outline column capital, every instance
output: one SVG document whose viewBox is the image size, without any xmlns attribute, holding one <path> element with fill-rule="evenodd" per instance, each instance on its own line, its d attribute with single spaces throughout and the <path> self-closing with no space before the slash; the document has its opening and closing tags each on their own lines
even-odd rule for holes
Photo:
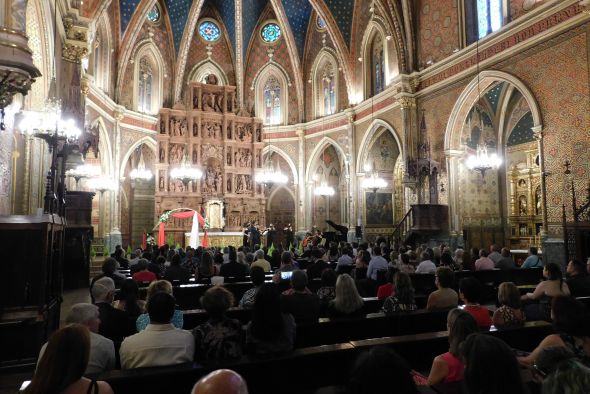
<svg viewBox="0 0 590 394">
<path fill-rule="evenodd" d="M 305 131 L 302 129 L 298 129 L 296 130 L 296 134 L 299 138 L 303 138 L 305 135 Z"/>
<path fill-rule="evenodd" d="M 540 125 L 538 126 L 534 126 L 530 129 L 533 131 L 534 138 L 537 140 L 542 140 L 544 136 L 544 131 L 542 126 Z"/>
<path fill-rule="evenodd" d="M 397 101 L 399 102 L 402 109 L 406 109 L 415 108 L 416 106 L 416 99 L 415 97 L 404 94 L 396 96 Z"/>
<path fill-rule="evenodd" d="M 352 109 L 349 108 L 344 111 L 345 115 L 347 116 L 347 120 L 349 124 L 350 124 L 354 123 L 356 116 L 356 112 Z"/>
</svg>

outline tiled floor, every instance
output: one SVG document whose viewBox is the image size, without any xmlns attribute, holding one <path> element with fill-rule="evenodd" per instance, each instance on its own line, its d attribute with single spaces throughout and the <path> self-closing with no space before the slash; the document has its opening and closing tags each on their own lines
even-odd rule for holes
<svg viewBox="0 0 590 394">
<path fill-rule="evenodd" d="M 63 301 L 61 306 L 60 321 L 60 326 L 65 325 L 65 319 L 72 305 L 83 302 L 90 302 L 90 295 L 88 289 L 84 288 L 85 289 L 80 289 L 64 291 L 63 296 Z M 12 394 L 17 393 L 23 381 L 31 379 L 33 371 L 29 371 L 7 374 L 0 374 L 0 394 Z"/>
</svg>

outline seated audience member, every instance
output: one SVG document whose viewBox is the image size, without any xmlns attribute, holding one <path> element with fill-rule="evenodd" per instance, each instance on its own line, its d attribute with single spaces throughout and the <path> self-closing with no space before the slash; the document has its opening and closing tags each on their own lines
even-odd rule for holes
<svg viewBox="0 0 590 394">
<path fill-rule="evenodd" d="M 130 261 L 125 258 L 125 252 L 126 251 L 121 248 L 119 248 L 115 250 L 115 252 L 110 256 L 113 258 L 119 263 L 120 267 L 124 269 L 128 269 L 129 267 L 129 262 Z"/>
<path fill-rule="evenodd" d="M 220 360 L 235 359 L 241 357 L 242 353 L 242 339 L 241 324 L 239 320 L 231 319 L 226 316 L 226 312 L 234 304 L 234 298 L 232 293 L 226 289 L 220 286 L 216 286 L 207 290 L 200 300 L 200 304 L 207 312 L 209 316 L 208 321 L 195 327 L 192 331 L 195 341 L 195 360 Z"/>
<path fill-rule="evenodd" d="M 572 359 L 576 359 L 575 355 L 568 349 L 562 346 L 557 346 L 555 347 L 547 347 L 540 352 L 531 370 L 533 381 L 542 384 L 544 379 L 555 371 L 558 366 L 563 362 Z"/>
<path fill-rule="evenodd" d="M 397 270 L 396 268 L 389 267 L 386 274 L 386 279 L 387 283 L 378 287 L 377 294 L 377 298 L 381 300 L 393 295 L 394 291 L 394 277 Z"/>
<path fill-rule="evenodd" d="M 458 269 L 459 268 L 455 263 L 449 250 L 446 252 L 442 253 L 440 259 L 440 266 L 443 267 L 448 267 L 452 270 Z"/>
<path fill-rule="evenodd" d="M 416 267 L 412 264 L 409 253 L 404 253 L 399 256 L 400 262 L 399 268 L 400 272 L 404 272 L 410 274 L 410 273 L 414 273 L 416 271 Z"/>
<path fill-rule="evenodd" d="M 199 380 L 194 386 L 191 394 L 248 394 L 247 382 L 237 373 L 228 369 L 220 369 L 212 372 Z"/>
<path fill-rule="evenodd" d="M 495 263 L 495 268 L 503 270 L 513 269 L 517 268 L 516 264 L 514 260 L 511 255 L 510 250 L 507 248 L 502 248 L 501 251 L 501 258 L 496 262 Z"/>
<path fill-rule="evenodd" d="M 469 253 L 464 254 L 468 256 L 464 256 L 463 263 L 463 270 L 475 271 L 475 263 L 479 258 L 479 249 L 474 247 L 470 248 Z M 469 259 L 465 258 L 469 256 Z"/>
<path fill-rule="evenodd" d="M 252 308 L 254 304 L 255 297 L 257 292 L 260 288 L 265 282 L 265 272 L 262 267 L 258 266 L 253 266 L 250 271 L 250 276 L 252 283 L 254 286 L 253 288 L 246 291 L 239 302 L 239 306 L 243 308 Z"/>
<path fill-rule="evenodd" d="M 522 307 L 519 290 L 513 282 L 502 282 L 498 289 L 498 302 L 501 306 L 494 312 L 492 320 L 493 325 L 497 328 L 503 328 L 523 325 L 526 319 Z"/>
<path fill-rule="evenodd" d="M 117 261 L 113 258 L 108 257 L 103 263 L 102 268 L 102 274 L 92 279 L 90 286 L 91 293 L 95 282 L 103 277 L 107 277 L 111 278 L 114 282 L 116 288 L 119 288 L 122 284 L 125 281 L 126 277 L 117 271 Z"/>
<path fill-rule="evenodd" d="M 438 288 L 429 295 L 426 308 L 429 310 L 437 310 L 453 308 L 457 307 L 458 303 L 458 295 L 456 291 L 450 287 L 454 284 L 454 273 L 449 267 L 440 267 L 436 269 L 435 280 L 435 284 Z"/>
<path fill-rule="evenodd" d="M 419 393 L 412 377 L 410 368 L 407 362 L 397 354 L 394 350 L 384 346 L 375 346 L 368 351 L 364 352 L 359 355 L 352 368 L 347 386 L 349 394 L 416 394 Z"/>
<path fill-rule="evenodd" d="M 369 263 L 371 259 L 370 253 L 365 250 L 359 250 L 355 262 L 355 268 L 351 271 L 351 275 L 354 279 L 359 280 L 367 278 L 367 271 Z"/>
<path fill-rule="evenodd" d="M 342 250 L 342 255 L 338 258 L 337 263 L 336 272 L 340 271 L 344 269 L 344 267 L 350 267 L 354 264 L 352 252 L 351 248 L 349 246 L 345 246 Z"/>
<path fill-rule="evenodd" d="M 463 380 L 464 365 L 460 355 L 460 348 L 462 344 L 468 336 L 478 331 L 478 327 L 474 318 L 469 313 L 457 308 L 452 310 L 447 314 L 448 339 L 450 347 L 448 352 L 435 357 L 428 378 L 428 385 L 435 385 L 441 383 L 450 383 Z"/>
<path fill-rule="evenodd" d="M 539 256 L 538 255 L 538 251 L 536 247 L 530 246 L 528 256 L 525 260 L 521 267 L 522 268 L 539 268 L 544 266 L 543 262 Z"/>
<path fill-rule="evenodd" d="M 487 330 L 491 327 L 491 321 L 490 312 L 487 308 L 480 305 L 479 301 L 481 297 L 482 289 L 481 283 L 475 278 L 468 277 L 461 279 L 459 287 L 459 297 L 464 303 L 464 310 L 472 315 L 475 319 L 480 329 Z"/>
<path fill-rule="evenodd" d="M 147 308 L 150 318 L 150 324 L 142 331 L 124 339 L 120 350 L 121 368 L 126 369 L 144 367 L 174 365 L 193 361 L 195 344 L 192 334 L 188 331 L 176 328 L 171 323 L 175 308 L 175 300 L 173 296 L 165 292 L 158 292 L 150 297 L 147 304 Z"/>
<path fill-rule="evenodd" d="M 463 266 L 465 251 L 463 248 L 460 247 L 455 250 L 454 254 L 453 259 L 458 270 L 464 270 Z"/>
<path fill-rule="evenodd" d="M 172 258 L 170 266 L 165 269 L 164 279 L 172 282 L 176 280 L 183 284 L 188 283 L 191 276 L 191 272 L 186 268 L 181 266 L 181 257 L 179 254 L 175 254 Z"/>
<path fill-rule="evenodd" d="M 500 261 L 502 257 L 501 250 L 502 248 L 497 244 L 491 244 L 489 253 L 487 257 L 494 262 L 494 265 L 497 265 L 499 261 Z"/>
<path fill-rule="evenodd" d="M 488 252 L 484 249 L 480 249 L 479 253 L 479 257 L 480 257 L 475 263 L 475 270 L 478 271 L 489 270 L 493 270 L 495 267 L 494 261 L 492 261 L 488 256 Z"/>
<path fill-rule="evenodd" d="M 566 270 L 568 278 L 566 282 L 572 296 L 577 297 L 583 297 L 590 296 L 590 275 L 587 271 L 586 266 L 582 261 L 574 259 L 569 262 Z"/>
<path fill-rule="evenodd" d="M 364 302 L 358 292 L 354 281 L 350 275 L 346 274 L 340 274 L 336 280 L 335 297 L 328 305 L 327 314 L 330 318 L 342 317 L 363 316 L 364 314 Z"/>
<path fill-rule="evenodd" d="M 263 250 L 257 250 L 255 253 L 255 260 L 251 265 L 250 267 L 252 268 L 257 266 L 263 269 L 264 272 L 271 272 L 271 267 L 270 262 L 265 259 L 265 255 Z"/>
<path fill-rule="evenodd" d="M 154 260 L 156 261 L 152 261 L 148 260 L 148 271 L 152 272 L 156 277 L 157 279 L 161 279 L 166 268 L 165 264 L 167 259 L 163 256 L 159 256 Z M 132 271 L 132 275 L 136 272 L 138 272 L 142 267 L 136 263 L 135 267 L 135 271 Z"/>
<path fill-rule="evenodd" d="M 481 334 L 473 334 L 466 339 L 461 348 L 461 352 L 465 365 L 464 376 L 465 385 L 468 393 L 497 394 L 524 394 L 528 392 L 525 387 L 522 380 L 519 366 L 513 351 L 507 344 L 500 339 L 489 335 Z"/>
<path fill-rule="evenodd" d="M 385 299 L 382 309 L 383 312 L 387 314 L 402 311 L 414 311 L 417 309 L 414 297 L 414 289 L 410 278 L 408 274 L 401 272 L 397 272 L 394 277 L 395 294 Z"/>
<path fill-rule="evenodd" d="M 525 313 L 528 320 L 545 320 L 549 321 L 551 318 L 551 306 L 552 298 L 563 295 L 571 295 L 568 286 L 563 279 L 563 275 L 560 266 L 555 263 L 548 263 L 543 269 L 543 276 L 545 280 L 539 283 L 535 288 L 534 292 L 523 295 L 521 299 L 526 302 L 525 307 Z"/>
<path fill-rule="evenodd" d="M 271 283 L 264 283 L 256 295 L 251 321 L 248 324 L 246 330 L 246 345 L 251 352 L 257 355 L 265 355 L 286 352 L 292 350 L 294 344 L 296 328 L 295 320 L 291 314 L 281 312 L 280 294 L 276 285 Z"/>
<path fill-rule="evenodd" d="M 229 245 L 228 250 L 228 255 L 229 261 L 221 266 L 220 272 L 220 276 L 226 277 L 230 277 L 243 278 L 247 275 L 247 269 L 246 265 L 238 262 L 237 259 L 237 253 L 235 247 Z"/>
<path fill-rule="evenodd" d="M 320 278 L 324 270 L 330 267 L 330 266 L 323 258 L 324 253 L 321 249 L 315 248 L 312 251 L 312 262 L 307 266 L 306 271 L 309 280 L 313 280 L 315 278 Z"/>
<path fill-rule="evenodd" d="M 72 324 L 56 331 L 50 337 L 43 355 L 40 359 L 32 381 L 24 391 L 24 394 L 73 393 L 112 394 L 113 392 L 110 386 L 107 382 L 88 379 L 83 376 L 86 370 L 91 350 L 90 332 L 87 327 L 77 324 Z"/>
<path fill-rule="evenodd" d="M 322 272 L 321 279 L 321 286 L 316 293 L 318 296 L 321 306 L 323 307 L 327 306 L 328 303 L 334 299 L 336 295 L 335 288 L 337 276 L 335 271 L 331 268 L 327 268 Z"/>
<path fill-rule="evenodd" d="M 148 302 L 153 295 L 159 292 L 165 292 L 171 295 L 173 294 L 172 286 L 171 283 L 165 280 L 159 280 L 151 283 L 147 290 L 147 294 L 146 298 Z M 136 328 L 138 332 L 144 330 L 150 323 L 150 318 L 148 313 L 144 313 L 137 318 L 136 323 Z M 182 310 L 176 309 L 175 308 L 173 317 L 171 323 L 177 328 L 182 329 L 184 323 L 183 314 Z"/>
<path fill-rule="evenodd" d="M 381 250 L 380 246 L 375 245 L 373 248 L 373 256 L 370 261 L 368 266 L 367 273 L 367 278 L 377 282 L 377 275 L 378 271 L 384 270 L 388 270 L 388 263 L 386 259 L 381 255 Z"/>
<path fill-rule="evenodd" d="M 319 316 L 319 299 L 317 295 L 312 293 L 307 287 L 308 280 L 305 272 L 300 270 L 296 270 L 292 272 L 291 283 L 292 288 L 283 292 L 280 298 L 282 311 L 292 315 L 297 323 L 306 322 L 316 322 Z"/>
<path fill-rule="evenodd" d="M 542 384 L 542 394 L 583 394 L 590 393 L 590 368 L 582 363 L 578 360 L 572 358 L 561 362 L 555 365 L 553 372 L 547 375 Z"/>
<path fill-rule="evenodd" d="M 275 272 L 272 279 L 274 283 L 280 283 L 282 279 L 281 278 L 281 272 L 288 272 L 292 271 L 296 269 L 293 263 L 292 256 L 290 252 L 283 252 L 281 255 L 281 261 L 280 266 Z"/>
<path fill-rule="evenodd" d="M 118 294 L 119 299 L 113 303 L 114 307 L 121 310 L 126 311 L 133 320 L 137 319 L 138 316 L 145 312 L 145 301 L 139 299 L 139 290 L 136 282 L 131 279 L 127 279 L 123 284 Z"/>
<path fill-rule="evenodd" d="M 144 259 L 140 259 L 136 265 L 138 271 L 132 275 L 132 279 L 137 282 L 151 282 L 157 280 L 157 277 L 155 273 L 148 270 L 148 265 L 149 265 L 148 261 Z"/>
<path fill-rule="evenodd" d="M 558 333 L 549 335 L 543 339 L 537 348 L 527 356 L 518 358 L 519 362 L 526 365 L 532 366 L 536 361 L 543 350 L 549 347 L 564 347 L 571 351 L 575 356 L 583 361 L 586 365 L 590 365 L 590 313 L 586 307 L 579 301 L 571 297 L 563 296 L 558 296 L 553 299 L 552 312 L 554 329 Z"/>
<path fill-rule="evenodd" d="M 200 262 L 197 267 L 195 273 L 195 277 L 198 282 L 204 279 L 209 279 L 214 276 L 218 274 L 217 267 L 214 263 L 213 258 L 211 253 L 207 251 L 203 251 L 202 256 Z"/>
<path fill-rule="evenodd" d="M 116 346 L 121 343 L 124 337 L 135 333 L 135 328 L 129 321 L 129 316 L 127 312 L 114 308 L 112 304 L 114 297 L 115 288 L 113 280 L 107 276 L 96 281 L 92 289 L 92 294 L 95 301 L 95 305 L 99 308 L 99 315 L 100 321 L 98 333 L 114 342 Z"/>
<path fill-rule="evenodd" d="M 421 253 L 420 257 L 421 261 L 416 268 L 415 273 L 426 274 L 434 274 L 436 270 L 436 266 L 431 260 L 430 254 L 426 251 Z"/>
<path fill-rule="evenodd" d="M 84 375 L 97 374 L 114 369 L 116 361 L 113 341 L 98 334 L 98 327 L 100 323 L 99 312 L 97 305 L 85 303 L 79 303 L 73 305 L 66 318 L 66 323 L 80 325 L 87 327 L 90 332 L 90 350 L 88 362 Z M 39 362 L 42 358 L 46 350 L 48 344 L 46 342 L 40 350 L 39 357 L 37 364 L 39 367 Z"/>
</svg>

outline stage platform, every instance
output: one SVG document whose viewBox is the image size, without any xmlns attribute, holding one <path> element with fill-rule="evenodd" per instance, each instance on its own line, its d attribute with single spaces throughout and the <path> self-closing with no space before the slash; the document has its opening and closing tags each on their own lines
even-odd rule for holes
<svg viewBox="0 0 590 394">
<path fill-rule="evenodd" d="M 208 232 L 209 247 L 218 247 L 233 246 L 237 248 L 243 245 L 243 233 L 239 232 Z M 190 245 L 190 233 L 185 233 L 185 245 Z M 200 236 L 200 240 L 202 243 L 203 235 L 201 232 Z"/>
</svg>

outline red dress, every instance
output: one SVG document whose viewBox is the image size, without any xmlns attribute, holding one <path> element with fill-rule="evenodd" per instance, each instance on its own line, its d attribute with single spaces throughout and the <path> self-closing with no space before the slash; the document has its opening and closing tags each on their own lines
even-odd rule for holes
<svg viewBox="0 0 590 394">
<path fill-rule="evenodd" d="M 393 293 L 394 287 L 392 283 L 388 283 L 379 287 L 377 293 L 377 297 L 379 300 L 384 299 L 392 295 L 393 295 Z"/>
<path fill-rule="evenodd" d="M 492 322 L 490 315 L 490 311 L 486 308 L 478 305 L 470 305 L 464 307 L 464 310 L 472 315 L 476 321 L 480 329 L 488 330 L 491 326 Z"/>
<path fill-rule="evenodd" d="M 137 272 L 132 275 L 132 279 L 137 282 L 151 282 L 156 280 L 157 278 L 155 274 L 153 272 L 149 271 L 140 271 L 138 272 Z"/>
<path fill-rule="evenodd" d="M 448 368 L 448 373 L 445 379 L 445 383 L 449 383 L 463 380 L 464 376 L 464 366 L 461 360 L 449 352 L 440 355 L 447 364 Z"/>
</svg>

